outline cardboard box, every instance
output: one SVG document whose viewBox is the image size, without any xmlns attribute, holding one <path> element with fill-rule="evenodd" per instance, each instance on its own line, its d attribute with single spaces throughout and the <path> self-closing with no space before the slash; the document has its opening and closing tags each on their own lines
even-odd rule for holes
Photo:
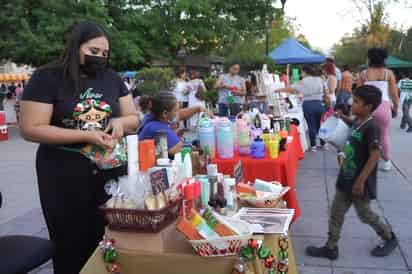
<svg viewBox="0 0 412 274">
<path fill-rule="evenodd" d="M 147 233 L 125 232 L 113 231 L 107 228 L 106 229 L 106 237 L 114 239 L 118 248 L 123 249 L 134 251 L 144 251 L 158 253 L 193 253 L 192 247 L 180 232 L 176 228 L 176 221 L 168 226 L 158 233 Z"/>
<path fill-rule="evenodd" d="M 118 248 L 119 253 L 118 262 L 122 274 L 212 274 L 231 274 L 234 265 L 238 260 L 237 256 L 217 257 L 201 257 L 194 254 L 193 249 L 189 252 L 178 252 L 156 253 L 151 252 L 126 250 Z M 95 252 L 85 265 L 80 274 L 98 274 L 107 273 L 106 266 L 103 261 L 101 251 L 97 248 Z M 297 274 L 297 272 L 291 238 L 289 244 L 289 269 L 288 274 Z M 264 244 L 271 248 L 272 252 L 277 255 L 277 245 L 278 237 L 275 235 L 266 235 Z M 247 274 L 257 274 L 248 271 Z M 118 247 L 118 241 L 114 244 Z M 255 267 L 252 264 L 251 268 Z"/>
</svg>

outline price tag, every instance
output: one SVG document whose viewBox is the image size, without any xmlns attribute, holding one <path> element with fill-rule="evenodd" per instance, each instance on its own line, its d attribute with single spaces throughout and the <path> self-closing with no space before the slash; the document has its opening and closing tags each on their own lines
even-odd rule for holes
<svg viewBox="0 0 412 274">
<path fill-rule="evenodd" d="M 167 170 L 164 168 L 157 170 L 150 173 L 150 179 L 152 190 L 154 195 L 156 195 L 159 193 L 163 192 L 167 189 L 169 188 L 169 183 L 168 181 Z"/>
<path fill-rule="evenodd" d="M 244 179 L 243 170 L 242 161 L 238 161 L 236 165 L 234 167 L 234 177 L 236 181 L 236 184 L 240 183 L 244 183 Z"/>
</svg>

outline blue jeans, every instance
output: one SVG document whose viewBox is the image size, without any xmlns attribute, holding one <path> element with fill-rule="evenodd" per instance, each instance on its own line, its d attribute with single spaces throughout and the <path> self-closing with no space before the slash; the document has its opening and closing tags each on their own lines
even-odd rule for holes
<svg viewBox="0 0 412 274">
<path fill-rule="evenodd" d="M 227 104 L 223 103 L 219 103 L 218 105 L 219 109 L 219 116 L 224 117 L 229 117 L 229 107 L 230 105 L 230 116 L 236 116 L 241 110 L 241 104 L 239 103 L 233 103 L 229 105 Z"/>
<path fill-rule="evenodd" d="M 303 108 L 304 116 L 307 122 L 309 130 L 310 143 L 312 147 L 317 145 L 316 144 L 316 138 L 320 128 L 320 124 L 321 118 L 322 115 L 325 110 L 323 103 L 319 100 L 309 100 L 303 102 Z"/>
<path fill-rule="evenodd" d="M 253 110 L 251 109 L 256 108 L 262 113 L 268 113 L 268 107 L 266 102 L 254 101 L 256 102 L 252 102 L 248 103 L 249 110 Z"/>
</svg>

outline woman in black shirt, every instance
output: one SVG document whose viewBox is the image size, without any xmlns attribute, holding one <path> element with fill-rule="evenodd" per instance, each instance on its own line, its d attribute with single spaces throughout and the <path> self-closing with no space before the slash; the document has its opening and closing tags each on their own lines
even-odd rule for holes
<svg viewBox="0 0 412 274">
<path fill-rule="evenodd" d="M 51 239 L 56 245 L 56 255 L 53 262 L 55 273 L 60 274 L 78 273 L 98 244 L 103 235 L 105 222 L 98 211 L 98 206 L 104 203 L 108 198 L 104 190 L 105 182 L 124 174 L 124 168 L 120 167 L 102 171 L 91 161 L 79 153 L 80 149 L 91 144 L 110 149 L 116 144 L 117 140 L 127 134 L 135 134 L 138 124 L 137 113 L 130 94 L 119 76 L 107 67 L 110 50 L 110 44 L 107 34 L 100 26 L 90 22 L 81 22 L 72 27 L 63 56 L 60 60 L 37 70 L 33 75 L 25 90 L 21 104 L 21 131 L 25 139 L 40 144 L 37 154 L 36 167 L 41 204 Z"/>
</svg>

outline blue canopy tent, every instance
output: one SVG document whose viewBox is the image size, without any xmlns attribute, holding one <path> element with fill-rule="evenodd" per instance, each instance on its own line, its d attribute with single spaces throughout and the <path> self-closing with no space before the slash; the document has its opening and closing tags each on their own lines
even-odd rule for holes
<svg viewBox="0 0 412 274">
<path fill-rule="evenodd" d="M 137 74 L 137 72 L 135 71 L 125 71 L 123 72 L 119 72 L 119 74 L 120 76 L 126 78 L 124 77 L 130 78 L 134 78 Z"/>
<path fill-rule="evenodd" d="M 281 43 L 281 45 L 269 53 L 269 57 L 273 59 L 275 63 L 280 65 L 285 64 L 283 65 L 294 64 L 319 64 L 325 62 L 325 56 L 316 53 L 309 49 L 305 47 L 296 40 L 292 38 L 289 38 Z"/>
</svg>

